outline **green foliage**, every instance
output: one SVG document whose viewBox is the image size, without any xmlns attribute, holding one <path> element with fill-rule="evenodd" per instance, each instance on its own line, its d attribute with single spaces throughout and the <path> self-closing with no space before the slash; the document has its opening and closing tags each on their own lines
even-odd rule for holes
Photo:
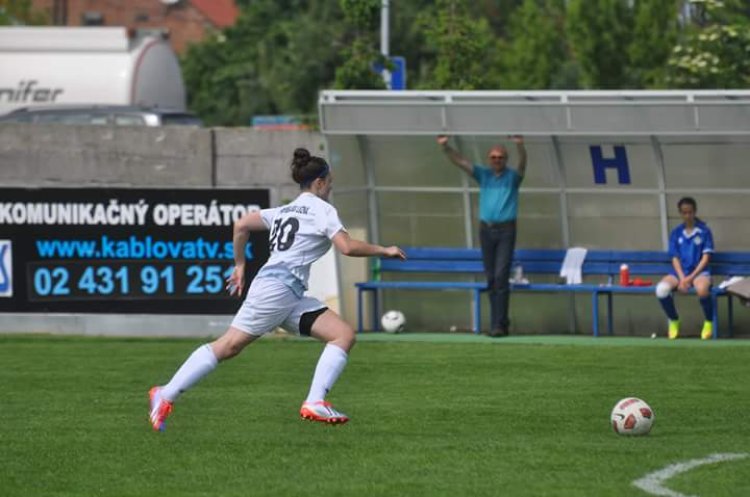
<svg viewBox="0 0 750 497">
<path fill-rule="evenodd" d="M 366 39 L 359 38 L 354 40 L 349 47 L 344 49 L 344 62 L 336 69 L 334 85 L 336 89 L 385 89 L 385 83 L 380 74 L 376 73 L 373 69 L 374 61 L 383 64 L 384 57 L 372 48 L 372 44 Z"/>
<path fill-rule="evenodd" d="M 682 0 L 637 0 L 635 6 L 633 36 L 628 52 L 633 76 L 639 87 L 650 88 L 656 88 L 663 87 L 665 83 L 665 70 L 667 61 L 676 41 L 679 27 L 677 13 Z"/>
<path fill-rule="evenodd" d="M 678 22 L 683 0 L 412 0 L 390 3 L 390 53 L 407 58 L 408 88 L 462 90 L 493 89 L 542 89 L 713 88 L 748 87 L 750 78 L 750 14 L 742 0 L 706 0 L 692 4 L 701 7 L 687 27 Z M 382 77 L 372 71 L 373 62 L 384 60 L 379 52 L 380 0 L 237 0 L 242 13 L 236 25 L 189 49 L 182 62 L 191 106 L 210 125 L 246 125 L 254 114 L 314 114 L 319 90 L 334 87 L 344 89 L 383 89 Z M 4 5 L 28 6 L 28 1 L 19 2 Z"/>
<path fill-rule="evenodd" d="M 31 0 L 0 0 L 0 26 L 25 25 L 44 25 L 49 23 L 48 16 L 42 11 L 34 9 Z"/>
<path fill-rule="evenodd" d="M 376 34 L 380 19 L 381 0 L 339 0 L 340 6 L 344 16 L 351 39 L 343 50 L 343 63 L 337 67 L 335 74 L 335 89 L 385 89 L 385 84 L 382 77 L 373 70 L 373 63 L 384 64 L 384 58 L 377 49 Z"/>
<path fill-rule="evenodd" d="M 315 109 L 318 91 L 331 83 L 340 54 L 342 26 L 335 21 L 341 16 L 337 6 L 324 0 L 312 1 L 290 0 L 259 0 L 248 3 L 234 26 L 200 44 L 191 46 L 182 61 L 183 72 L 188 90 L 188 105 L 210 125 L 247 125 L 254 114 L 307 114 Z"/>
<path fill-rule="evenodd" d="M 225 38 L 221 37 L 209 40 L 197 45 L 190 46 L 182 61 L 183 77 L 188 88 L 188 107 L 199 114 L 208 125 L 245 124 L 252 110 L 248 101 L 251 92 L 253 96 L 253 108 L 260 108 L 260 94 L 257 84 L 254 92 L 249 87 L 258 81 L 253 78 L 255 66 L 249 62 L 243 67 L 242 62 Z M 240 104 L 244 98 L 245 105 Z"/>
<path fill-rule="evenodd" d="M 668 61 L 667 83 L 672 87 L 683 88 L 746 88 L 750 86 L 750 24 L 743 2 L 728 0 L 723 1 L 706 0 L 701 4 L 704 9 L 697 21 L 686 29 L 678 44 L 674 48 Z"/>
<path fill-rule="evenodd" d="M 392 54 L 403 56 L 407 63 L 407 83 L 409 87 L 414 88 L 417 81 L 421 80 L 427 65 L 420 63 L 424 56 L 424 35 L 417 22 L 418 15 L 431 4 L 433 0 L 413 0 L 406 2 L 390 2 L 390 45 Z"/>
<path fill-rule="evenodd" d="M 575 60 L 581 65 L 583 86 L 587 88 L 604 89 L 615 89 L 631 87 L 632 83 L 629 78 L 627 48 L 632 40 L 632 13 L 628 5 L 629 0 L 569 0 L 568 5 L 567 33 Z"/>
<path fill-rule="evenodd" d="M 567 46 L 560 41 L 564 39 L 564 0 L 524 0 L 523 4 L 514 13 L 510 21 L 509 40 L 502 49 L 503 70 L 501 77 L 503 88 L 520 89 L 547 89 L 559 87 L 568 87 L 564 73 L 564 65 L 567 58 Z"/>
<path fill-rule="evenodd" d="M 475 17 L 487 19 L 494 34 L 501 38 L 508 38 L 509 23 L 514 16 L 517 9 L 523 4 L 525 0 L 475 0 L 469 4 L 470 11 Z"/>
<path fill-rule="evenodd" d="M 492 64 L 495 59 L 493 49 L 497 45 L 486 19 L 475 19 L 469 12 L 467 0 L 436 0 L 435 8 L 421 16 L 419 20 L 427 45 L 435 54 L 429 74 L 421 82 L 420 87 L 428 89 L 441 89 L 464 90 L 497 88 L 497 73 Z"/>
<path fill-rule="evenodd" d="M 357 31 L 364 34 L 369 34 L 373 33 L 379 28 L 380 24 L 381 0 L 339 0 L 339 4 L 344 16 L 346 23 Z"/>
</svg>

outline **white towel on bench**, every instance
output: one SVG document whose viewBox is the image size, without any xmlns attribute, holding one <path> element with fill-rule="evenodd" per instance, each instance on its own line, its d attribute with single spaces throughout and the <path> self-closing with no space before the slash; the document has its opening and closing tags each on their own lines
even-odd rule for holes
<svg viewBox="0 0 750 497">
<path fill-rule="evenodd" d="M 567 285 L 582 283 L 582 265 L 585 259 L 587 253 L 587 249 L 582 247 L 572 247 L 567 250 L 562 265 L 560 272 L 560 276 L 565 279 Z"/>
</svg>

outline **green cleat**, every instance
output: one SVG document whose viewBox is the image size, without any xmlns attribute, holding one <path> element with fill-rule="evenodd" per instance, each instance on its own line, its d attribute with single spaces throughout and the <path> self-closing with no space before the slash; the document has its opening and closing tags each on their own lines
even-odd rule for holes
<svg viewBox="0 0 750 497">
<path fill-rule="evenodd" d="M 668 331 L 668 338 L 671 340 L 677 339 L 679 336 L 679 320 L 669 320 Z"/>
</svg>

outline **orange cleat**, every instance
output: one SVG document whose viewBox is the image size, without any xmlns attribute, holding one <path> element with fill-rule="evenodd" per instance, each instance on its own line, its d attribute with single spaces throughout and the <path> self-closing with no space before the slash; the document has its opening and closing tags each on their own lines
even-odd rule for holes
<svg viewBox="0 0 750 497">
<path fill-rule="evenodd" d="M 149 390 L 150 408 L 150 421 L 154 430 L 157 431 L 164 431 L 166 418 L 170 415 L 173 409 L 173 405 L 172 403 L 161 398 L 161 387 L 155 386 Z"/>
<path fill-rule="evenodd" d="M 330 402 L 324 401 L 319 401 L 315 402 L 304 402 L 300 410 L 300 416 L 304 419 L 332 424 L 343 424 L 349 422 L 349 417 L 333 408 Z"/>
</svg>

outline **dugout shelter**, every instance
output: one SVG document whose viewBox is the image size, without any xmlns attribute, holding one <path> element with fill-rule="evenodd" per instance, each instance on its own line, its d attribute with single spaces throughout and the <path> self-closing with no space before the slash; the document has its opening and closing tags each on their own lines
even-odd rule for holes
<svg viewBox="0 0 750 497">
<path fill-rule="evenodd" d="M 524 134 L 529 157 L 526 176 L 520 192 L 517 248 L 564 248 L 580 246 L 592 249 L 666 250 L 670 230 L 681 222 L 675 205 L 682 196 L 692 196 L 698 201 L 698 215 L 711 226 L 718 251 L 750 251 L 750 231 L 744 229 L 750 219 L 750 90 L 704 90 L 700 91 L 397 91 L 323 91 L 319 98 L 320 124 L 335 177 L 334 202 L 352 235 L 385 244 L 408 246 L 478 247 L 477 184 L 446 159 L 434 140 L 439 133 L 452 136 L 452 144 L 475 162 L 483 162 L 490 145 L 504 143 L 510 152 L 509 167 L 515 166 L 515 148 L 508 135 Z M 542 295 L 514 294 L 511 300 L 512 326 L 520 333 L 587 332 L 591 329 L 589 300 L 561 294 Z M 397 308 L 406 313 L 410 328 L 436 331 L 469 328 L 470 297 L 457 292 L 386 291 L 382 297 L 383 309 Z M 617 334 L 648 335 L 659 329 L 664 318 L 654 296 L 635 296 L 619 300 L 614 313 Z M 342 257 L 338 260 L 343 313 L 353 320 L 357 309 L 353 284 L 368 278 L 368 262 Z M 676 302 L 685 323 L 702 320 L 698 301 L 680 297 Z M 748 313 L 739 312 L 734 330 L 741 333 Z"/>
</svg>

